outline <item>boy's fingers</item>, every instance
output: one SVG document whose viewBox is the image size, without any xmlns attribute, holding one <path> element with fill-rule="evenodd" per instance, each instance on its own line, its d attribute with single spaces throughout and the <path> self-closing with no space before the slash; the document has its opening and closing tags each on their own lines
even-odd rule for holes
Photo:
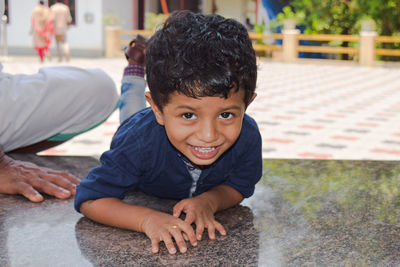
<svg viewBox="0 0 400 267">
<path fill-rule="evenodd" d="M 181 203 L 183 202 L 179 202 L 174 206 L 173 211 L 173 216 L 178 218 L 180 215 L 183 209 L 183 205 Z"/>
<path fill-rule="evenodd" d="M 204 229 L 204 224 L 201 220 L 200 222 L 197 222 L 196 225 L 196 237 L 198 241 L 199 239 L 199 242 L 202 238 L 202 236 Z"/>
<path fill-rule="evenodd" d="M 213 224 L 211 223 L 207 226 L 208 234 L 210 239 L 213 240 L 215 239 L 215 228 Z"/>
<path fill-rule="evenodd" d="M 179 228 L 172 228 L 171 227 L 170 232 L 174 239 L 181 253 L 185 253 L 187 251 L 187 247 L 182 235 L 181 229 Z"/>
<path fill-rule="evenodd" d="M 176 249 L 174 245 L 171 237 L 169 232 L 165 232 L 163 233 L 162 234 L 162 239 L 166 247 L 170 254 L 174 254 L 176 253 Z"/>
<path fill-rule="evenodd" d="M 186 224 L 185 222 L 185 224 L 180 226 L 181 230 L 182 232 L 183 230 L 183 235 L 186 241 L 187 239 L 192 245 L 193 246 L 197 246 L 197 241 L 195 233 L 193 229 L 190 224 Z"/>
<path fill-rule="evenodd" d="M 215 229 L 217 229 L 220 234 L 224 236 L 226 235 L 226 231 L 222 225 L 223 224 L 218 223 L 220 222 L 215 221 L 214 226 L 215 224 Z"/>
<path fill-rule="evenodd" d="M 185 241 L 189 241 L 189 239 L 186 233 L 183 233 L 183 236 Z"/>
<path fill-rule="evenodd" d="M 152 253 L 158 253 L 159 249 L 159 240 L 153 239 L 151 239 L 152 247 Z"/>
<path fill-rule="evenodd" d="M 195 219 L 195 214 L 192 212 L 190 212 L 186 214 L 186 217 L 184 221 L 188 223 L 189 224 L 191 224 L 195 221 L 196 217 Z"/>
</svg>

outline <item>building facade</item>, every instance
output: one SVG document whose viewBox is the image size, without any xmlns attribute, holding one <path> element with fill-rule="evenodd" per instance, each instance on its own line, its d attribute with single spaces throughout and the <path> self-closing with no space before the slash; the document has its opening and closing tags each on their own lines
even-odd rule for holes
<svg viewBox="0 0 400 267">
<path fill-rule="evenodd" d="M 71 55 L 75 56 L 94 57 L 103 56 L 105 48 L 105 44 L 104 39 L 106 26 L 113 26 L 128 30 L 133 29 L 139 29 L 144 27 L 144 21 L 146 14 L 163 12 L 161 0 L 65 0 L 65 3 L 69 5 L 71 9 L 73 17 L 73 23 L 70 27 L 67 33 L 67 37 L 71 50 Z M 6 26 L 8 53 L 12 55 L 32 55 L 37 53 L 33 50 L 32 42 L 31 15 L 32 11 L 39 1 L 35 0 L 6 0 L 6 11 L 8 15 L 8 22 Z M 255 2 L 260 0 L 169 0 L 164 2 L 168 5 L 169 12 L 183 8 L 204 13 L 211 13 L 215 12 L 224 16 L 234 18 L 244 23 L 247 17 L 254 21 Z M 53 39 L 50 52 L 55 53 L 55 43 Z M 45 5 L 50 5 L 56 0 L 45 0 Z"/>
</svg>

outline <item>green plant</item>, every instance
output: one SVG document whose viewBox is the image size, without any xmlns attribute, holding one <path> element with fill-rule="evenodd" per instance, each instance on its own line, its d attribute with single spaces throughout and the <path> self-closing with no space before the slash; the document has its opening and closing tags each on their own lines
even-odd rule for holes
<svg viewBox="0 0 400 267">
<path fill-rule="evenodd" d="M 163 14 L 147 13 L 145 19 L 145 29 L 148 30 L 155 31 L 165 20 L 167 16 Z"/>
<path fill-rule="evenodd" d="M 104 26 L 120 26 L 121 24 L 121 22 L 118 16 L 114 14 L 105 14 L 103 17 L 102 21 Z"/>
</svg>

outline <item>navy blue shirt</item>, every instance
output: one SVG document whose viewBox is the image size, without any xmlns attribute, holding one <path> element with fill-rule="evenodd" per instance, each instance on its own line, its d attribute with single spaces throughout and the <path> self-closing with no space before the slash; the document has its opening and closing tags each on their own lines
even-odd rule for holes
<svg viewBox="0 0 400 267">
<path fill-rule="evenodd" d="M 88 200 L 113 197 L 122 199 L 129 190 L 136 189 L 151 195 L 164 198 L 181 199 L 188 198 L 193 180 L 182 157 L 189 162 L 168 140 L 164 127 L 158 124 L 151 108 L 146 108 L 126 120 L 119 128 L 112 141 L 110 150 L 103 153 L 100 159 L 101 165 L 91 170 L 87 178 L 79 184 L 75 198 L 75 209 L 79 212 L 80 205 Z M 256 122 L 249 116 L 245 114 L 240 135 L 235 143 L 211 165 L 203 169 L 197 183 L 196 190 L 192 196 L 200 194 L 218 185 L 224 184 L 233 187 L 245 197 L 253 195 L 255 185 L 262 176 L 262 147 L 261 137 Z"/>
</svg>

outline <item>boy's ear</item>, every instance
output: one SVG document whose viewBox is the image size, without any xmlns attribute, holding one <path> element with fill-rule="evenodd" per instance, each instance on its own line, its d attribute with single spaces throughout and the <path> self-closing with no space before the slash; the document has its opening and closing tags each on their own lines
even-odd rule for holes
<svg viewBox="0 0 400 267">
<path fill-rule="evenodd" d="M 157 121 L 160 125 L 164 125 L 164 120 L 162 112 L 154 102 L 153 100 L 150 92 L 145 92 L 145 96 L 147 101 L 150 105 L 155 115 Z"/>
<path fill-rule="evenodd" d="M 250 101 L 249 102 L 248 106 L 251 104 L 256 97 L 257 95 L 257 93 L 253 93 L 253 95 Z"/>
</svg>

